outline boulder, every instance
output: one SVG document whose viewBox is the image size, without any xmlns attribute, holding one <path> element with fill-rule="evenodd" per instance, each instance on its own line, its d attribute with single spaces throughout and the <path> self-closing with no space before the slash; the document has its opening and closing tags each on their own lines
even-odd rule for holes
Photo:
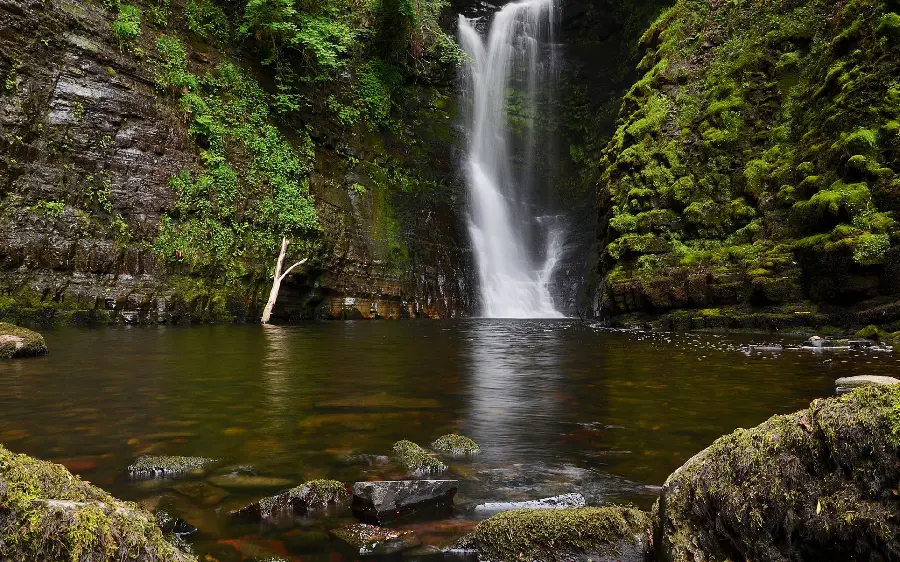
<svg viewBox="0 0 900 562">
<path fill-rule="evenodd" d="M 330 505 L 336 505 L 347 503 L 350 498 L 350 494 L 343 483 L 331 480 L 312 480 L 273 497 L 267 497 L 238 510 L 231 512 L 232 516 L 256 521 L 261 520 L 271 521 L 306 514 L 309 510 L 325 508 Z"/>
<path fill-rule="evenodd" d="M 362 520 L 380 523 L 404 518 L 427 509 L 432 509 L 439 512 L 451 507 L 458 488 L 458 480 L 416 480 L 414 481 L 388 481 L 358 482 L 354 484 L 352 507 L 354 514 Z"/>
<path fill-rule="evenodd" d="M 849 391 L 864 386 L 887 386 L 900 384 L 900 379 L 888 376 L 868 375 L 858 375 L 860 376 L 844 377 L 840 378 L 835 381 L 835 385 L 839 393 Z"/>
<path fill-rule="evenodd" d="M 129 466 L 127 470 L 131 477 L 137 479 L 168 478 L 202 473 L 205 468 L 217 462 L 213 459 L 198 457 L 170 456 L 143 456 L 138 458 L 136 462 Z"/>
<path fill-rule="evenodd" d="M 647 514 L 631 507 L 608 506 L 604 507 L 585 507 L 555 510 L 519 510 L 500 513 L 480 523 L 472 534 L 458 544 L 456 550 L 463 552 L 477 551 L 479 559 L 500 562 L 536 561 L 541 560 L 608 562 L 643 562 L 649 554 L 651 520 Z"/>
<path fill-rule="evenodd" d="M 63 466 L 11 453 L 0 445 L 0 561 L 97 562 L 119 560 L 134 562 L 197 562 L 195 558 L 169 541 L 157 525 L 153 515 L 135 504 L 121 501 L 69 472 Z"/>
<path fill-rule="evenodd" d="M 561 509 L 585 506 L 585 500 L 584 496 L 578 493 L 571 493 L 542 499 L 516 502 L 495 502 L 480 504 L 475 507 L 475 512 L 486 513 L 495 513 L 520 509 Z"/>
<path fill-rule="evenodd" d="M 172 534 L 181 537 L 189 536 L 197 532 L 197 528 L 183 520 L 170 514 L 170 513 L 164 510 L 159 510 L 153 515 L 157 525 L 164 534 Z"/>
<path fill-rule="evenodd" d="M 449 434 L 441 437 L 434 441 L 431 445 L 432 449 L 439 452 L 455 458 L 460 458 L 477 454 L 482 450 L 476 442 L 469 438 L 458 434 Z"/>
<path fill-rule="evenodd" d="M 407 468 L 413 475 L 424 475 L 443 472 L 447 470 L 447 466 L 435 457 L 427 452 L 418 445 L 408 440 L 401 440 L 394 444 L 393 449 L 399 462 Z"/>
<path fill-rule="evenodd" d="M 350 545 L 362 556 L 396 554 L 419 546 L 423 543 L 412 530 L 398 531 L 367 524 L 352 524 L 330 531 L 334 536 Z"/>
<path fill-rule="evenodd" d="M 654 508 L 654 544 L 661 561 L 699 560 L 885 560 L 900 559 L 900 523 L 896 516 L 899 507 L 896 487 L 900 479 L 900 384 L 886 387 L 864 387 L 839 397 L 814 401 L 809 408 L 790 415 L 775 416 L 754 429 L 740 429 L 715 441 L 710 447 L 696 455 L 668 478 Z"/>
<path fill-rule="evenodd" d="M 19 358 L 38 356 L 47 354 L 48 350 L 46 344 L 42 335 L 38 333 L 12 324 L 0 322 L 0 359 Z"/>
</svg>

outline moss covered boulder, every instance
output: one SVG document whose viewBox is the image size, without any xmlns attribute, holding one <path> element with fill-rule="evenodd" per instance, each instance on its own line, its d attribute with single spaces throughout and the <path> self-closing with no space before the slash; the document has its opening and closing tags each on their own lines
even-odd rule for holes
<svg viewBox="0 0 900 562">
<path fill-rule="evenodd" d="M 49 353 L 46 344 L 42 335 L 38 333 L 12 324 L 0 322 L 0 359 L 40 356 Z"/>
<path fill-rule="evenodd" d="M 467 437 L 457 434 L 447 434 L 434 441 L 431 446 L 434 450 L 452 457 L 459 458 L 474 455 L 480 453 L 481 449 L 479 445 L 473 440 Z"/>
<path fill-rule="evenodd" d="M 413 475 L 423 475 L 443 472 L 447 470 L 447 466 L 435 457 L 427 452 L 417 444 L 407 440 L 401 440 L 394 444 L 393 449 L 395 453 L 397 460 L 409 470 Z"/>
<path fill-rule="evenodd" d="M 164 537 L 153 516 L 135 504 L 118 500 L 103 491 L 71 474 L 63 466 L 12 453 L 0 445 L 0 560 L 12 562 L 40 561 L 45 562 L 93 562 L 114 561 L 149 562 L 196 562 L 195 558 L 172 544 Z"/>
<path fill-rule="evenodd" d="M 204 469 L 218 462 L 218 460 L 202 457 L 168 456 L 145 455 L 140 457 L 126 469 L 130 476 L 135 479 L 169 478 L 190 475 L 198 475 L 203 473 Z"/>
<path fill-rule="evenodd" d="M 331 480 L 313 480 L 274 496 L 264 498 L 232 513 L 236 517 L 252 520 L 276 520 L 304 514 L 312 510 L 344 504 L 348 505 L 351 496 L 349 490 L 342 482 Z"/>
<path fill-rule="evenodd" d="M 840 397 L 814 401 L 809 408 L 790 415 L 773 417 L 754 429 L 740 429 L 715 441 L 710 447 L 695 456 L 669 477 L 654 508 L 655 548 L 663 561 L 703 560 L 714 561 L 737 560 L 892 560 L 900 558 L 900 508 L 897 489 L 900 478 L 900 388 L 896 387 L 865 387 Z"/>
<path fill-rule="evenodd" d="M 503 512 L 480 523 L 472 534 L 465 539 L 466 545 L 477 549 L 480 559 L 496 562 L 525 562 L 546 560 L 608 562 L 643 562 L 649 553 L 650 537 L 650 518 L 646 513 L 630 507 L 608 506 L 604 507 L 587 507 L 557 510 L 520 510 Z"/>
</svg>

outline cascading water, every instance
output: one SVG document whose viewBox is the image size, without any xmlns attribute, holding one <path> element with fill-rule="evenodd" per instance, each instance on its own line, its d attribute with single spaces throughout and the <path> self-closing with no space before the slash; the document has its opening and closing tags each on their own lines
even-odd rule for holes
<svg viewBox="0 0 900 562">
<path fill-rule="evenodd" d="M 536 146 L 534 131 L 537 90 L 545 86 L 541 79 L 552 74 L 553 55 L 546 56 L 542 48 L 551 37 L 554 21 L 554 0 L 525 0 L 507 4 L 494 16 L 485 41 L 475 28 L 476 21 L 459 16 L 460 42 L 469 59 L 465 73 L 471 104 L 469 118 L 466 123 L 469 142 L 466 171 L 470 194 L 469 228 L 477 263 L 483 316 L 491 318 L 550 318 L 562 316 L 555 308 L 547 287 L 561 251 L 562 232 L 545 228 L 534 214 L 530 190 Z M 529 130 L 523 151 L 524 165 L 515 171 L 512 162 L 507 117 L 507 100 L 512 84 L 524 91 L 521 102 L 528 117 Z M 531 246 L 542 246 L 536 253 Z"/>
</svg>

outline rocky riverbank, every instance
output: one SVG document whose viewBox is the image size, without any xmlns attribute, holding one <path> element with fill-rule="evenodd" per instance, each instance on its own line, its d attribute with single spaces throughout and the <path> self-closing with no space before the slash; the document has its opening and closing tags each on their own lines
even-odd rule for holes
<svg viewBox="0 0 900 562">
<path fill-rule="evenodd" d="M 453 504 L 459 483 L 455 480 L 405 480 L 358 482 L 353 485 L 323 480 L 311 481 L 261 499 L 231 513 L 228 517 L 268 528 L 289 528 L 337 513 L 343 523 L 331 529 L 331 539 L 363 556 L 407 552 L 418 556 L 443 555 L 472 556 L 497 562 L 560 560 L 622 561 L 892 559 L 900 555 L 897 484 L 900 479 L 900 385 L 862 387 L 839 397 L 815 400 L 808 408 L 789 415 L 775 416 L 756 428 L 738 430 L 715 441 L 668 477 L 651 512 L 617 505 L 586 506 L 578 493 L 525 503 L 491 504 L 501 511 L 467 530 Z M 156 518 L 136 505 L 119 501 L 67 472 L 63 467 L 13 454 L 0 447 L 0 553 L 4 560 L 25 560 L 37 553 L 47 553 L 47 560 L 112 560 L 125 544 L 134 553 L 129 560 L 192 560 L 179 536 L 197 531 L 193 526 L 165 515 Z M 143 457 L 130 469 L 134 477 L 173 482 L 187 494 L 199 487 L 228 494 L 218 486 L 189 479 L 202 478 L 222 484 L 221 474 L 246 474 L 247 468 L 215 468 L 221 460 L 186 457 Z M 424 543 L 416 531 L 431 524 L 459 530 L 439 547 Z M 407 478 L 416 472 L 403 460 L 409 446 L 396 449 L 392 470 L 406 470 Z M 276 484 L 262 476 L 244 476 L 265 487 Z M 450 440 L 476 447 L 473 442 L 452 436 L 435 441 L 440 444 Z M 347 523 L 351 511 L 366 523 Z M 239 541 L 228 541 L 247 551 L 250 547 Z M 418 446 L 418 455 L 434 454 Z M 171 534 L 167 540 L 157 523 Z M 251 559 L 280 559 L 250 555 Z"/>
</svg>

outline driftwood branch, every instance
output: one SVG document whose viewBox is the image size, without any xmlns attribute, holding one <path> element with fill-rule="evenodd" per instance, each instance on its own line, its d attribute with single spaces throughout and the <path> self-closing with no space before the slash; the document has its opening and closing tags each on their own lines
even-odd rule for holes
<svg viewBox="0 0 900 562">
<path fill-rule="evenodd" d="M 268 300 L 263 312 L 261 320 L 262 323 L 269 323 L 273 309 L 277 299 L 281 284 L 284 279 L 292 270 L 307 262 L 306 258 L 294 264 L 282 273 L 283 264 L 289 241 L 286 237 L 283 237 L 282 247 L 277 261 L 272 286 Z"/>
</svg>

